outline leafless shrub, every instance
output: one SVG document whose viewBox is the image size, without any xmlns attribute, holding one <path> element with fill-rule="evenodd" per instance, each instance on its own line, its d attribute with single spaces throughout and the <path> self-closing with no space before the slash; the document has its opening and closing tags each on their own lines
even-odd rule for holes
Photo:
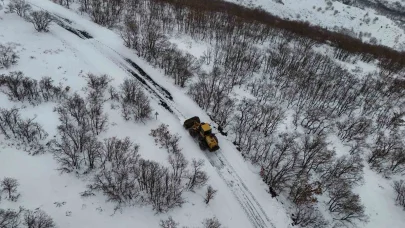
<svg viewBox="0 0 405 228">
<path fill-rule="evenodd" d="M 166 220 L 160 220 L 160 224 L 159 224 L 161 228 L 177 228 L 179 224 L 178 222 L 174 221 L 172 217 L 170 215 L 169 218 Z"/>
<path fill-rule="evenodd" d="M 213 119 L 220 123 L 222 128 L 224 128 L 230 123 L 227 121 L 233 110 L 234 103 L 229 96 L 231 91 L 233 87 L 229 78 L 229 74 L 228 76 L 221 67 L 215 67 L 209 74 L 203 72 L 198 75 L 198 81 L 190 86 L 188 93 L 200 107 L 208 112 Z"/>
<path fill-rule="evenodd" d="M 331 187 L 329 191 L 329 195 L 330 199 L 327 204 L 328 205 L 328 209 L 335 217 L 335 219 L 343 223 L 353 224 L 356 221 L 367 221 L 368 217 L 365 214 L 365 208 L 361 203 L 359 195 L 353 193 L 351 190 L 349 185 L 343 181 L 336 181 Z"/>
<path fill-rule="evenodd" d="M 171 134 L 168 129 L 168 125 L 162 124 L 156 129 L 152 129 L 150 135 L 155 138 L 155 143 L 158 143 L 163 147 L 167 149 L 169 153 L 177 153 L 181 151 L 178 144 L 181 137 L 177 134 Z"/>
<path fill-rule="evenodd" d="M 54 81 L 49 77 L 42 77 L 38 84 L 39 85 L 39 89 L 38 90 L 42 97 L 43 101 L 47 102 L 50 101 L 60 101 L 66 98 L 67 94 L 68 91 L 65 90 L 61 84 L 57 86 L 53 84 Z"/>
<path fill-rule="evenodd" d="M 345 121 L 341 123 L 339 121 L 337 125 L 338 131 L 338 135 L 341 139 L 346 141 L 357 140 L 364 140 L 366 136 L 368 136 L 370 132 L 370 128 L 372 127 L 372 122 L 371 120 L 364 117 L 359 117 L 361 118 L 349 118 Z"/>
<path fill-rule="evenodd" d="M 3 228 L 15 228 L 19 227 L 21 223 L 21 219 L 20 217 L 24 210 L 21 206 L 18 211 L 17 211 L 10 209 L 5 210 L 0 208 L 0 227 Z"/>
<path fill-rule="evenodd" d="M 1 92 L 5 93 L 11 101 L 17 101 L 21 102 L 28 101 L 32 105 L 38 105 L 43 102 L 54 101 L 58 101 L 62 100 L 66 97 L 67 91 L 64 90 L 62 85 L 57 86 L 53 85 L 53 80 L 49 77 L 44 77 L 38 82 L 37 80 L 27 77 L 20 71 L 16 72 L 10 72 L 9 75 L 0 75 L 2 82 L 3 86 Z"/>
<path fill-rule="evenodd" d="M 117 101 L 117 103 L 120 99 L 120 96 L 115 87 L 111 86 L 110 86 L 108 90 L 109 95 L 109 99 L 112 101 Z"/>
<path fill-rule="evenodd" d="M 58 130 L 58 137 L 52 140 L 48 144 L 56 159 L 60 164 L 60 168 L 61 172 L 66 172 L 79 171 L 82 167 L 83 162 L 86 162 L 88 169 L 93 169 L 92 165 L 94 162 L 87 160 L 85 158 L 96 159 L 93 155 L 94 152 L 93 147 L 96 143 L 92 138 L 92 133 L 88 118 L 88 113 L 84 99 L 76 93 L 71 97 L 69 97 L 62 104 L 56 107 L 54 111 L 58 113 L 60 122 L 57 128 Z"/>
<path fill-rule="evenodd" d="M 31 12 L 28 18 L 28 22 L 29 21 L 33 24 L 35 29 L 39 32 L 47 32 L 49 31 L 49 27 L 51 23 L 53 20 L 53 18 L 51 14 L 45 11 L 35 11 Z"/>
<path fill-rule="evenodd" d="M 267 150 L 259 160 L 261 160 L 260 164 L 262 168 L 261 174 L 263 181 L 275 190 L 279 192 L 287 188 L 296 176 L 296 170 L 298 162 L 298 144 L 294 141 L 297 136 L 295 135 L 282 134 L 279 138 L 273 139 L 277 142 L 269 148 Z"/>
<path fill-rule="evenodd" d="M 87 12 L 89 12 L 91 18 L 94 22 L 104 26 L 111 27 L 115 26 L 120 20 L 121 16 L 122 13 L 125 7 L 125 1 L 119 0 L 89 0 L 85 2 L 84 1 L 84 6 L 87 7 Z"/>
<path fill-rule="evenodd" d="M 293 225 L 298 225 L 302 227 L 316 227 L 323 228 L 328 227 L 328 223 L 323 217 L 321 213 L 312 205 L 311 205 L 301 204 L 303 205 L 298 205 L 295 209 L 293 214 L 292 215 Z"/>
<path fill-rule="evenodd" d="M 104 111 L 104 105 L 105 101 L 103 98 L 103 94 L 100 94 L 94 90 L 89 93 L 87 97 L 87 113 L 90 126 L 91 130 L 92 130 L 93 134 L 98 135 L 102 132 L 105 132 L 108 128 L 108 116 Z"/>
<path fill-rule="evenodd" d="M 106 165 L 111 164 L 113 167 L 118 168 L 122 166 L 126 166 L 127 164 L 138 160 L 139 156 L 138 153 L 139 149 L 139 145 L 134 143 L 127 137 L 123 139 L 116 138 L 115 136 L 111 138 L 104 139 L 102 151 L 103 168 L 106 168 Z"/>
<path fill-rule="evenodd" d="M 32 152 L 34 155 L 43 152 L 43 148 L 42 141 L 45 140 L 48 135 L 43 129 L 41 125 L 33 121 L 36 118 L 28 119 L 23 119 L 21 118 L 19 109 L 15 108 L 9 109 L 0 109 L 0 132 L 8 139 L 17 140 L 18 144 L 22 144 L 27 152 Z"/>
<path fill-rule="evenodd" d="M 94 95 L 100 99 L 103 99 L 108 88 L 109 84 L 112 80 L 108 75 L 96 75 L 89 73 L 86 78 L 87 83 L 87 87 L 90 91 L 91 89 L 90 93 L 96 93 L 96 95 Z"/>
<path fill-rule="evenodd" d="M 31 10 L 31 7 L 26 0 L 11 0 L 9 4 L 8 3 L 8 7 L 11 13 L 16 12 L 18 16 L 22 17 L 24 18 L 29 10 Z"/>
<path fill-rule="evenodd" d="M 204 219 L 204 221 L 202 223 L 204 228 L 221 228 L 222 226 L 222 225 L 216 217 L 212 217 L 214 218 L 208 218 Z"/>
<path fill-rule="evenodd" d="M 378 172 L 382 172 L 388 175 L 398 173 L 403 173 L 405 169 L 405 156 L 404 147 L 401 135 L 397 131 L 393 131 L 388 135 L 386 135 L 382 132 L 378 135 L 374 146 L 372 146 L 372 151 L 367 160 L 371 167 Z"/>
<path fill-rule="evenodd" d="M 0 44 L 0 69 L 5 68 L 7 69 L 18 62 L 19 57 L 14 49 L 11 45 L 6 45 Z"/>
<path fill-rule="evenodd" d="M 343 181 L 350 186 L 357 185 L 361 183 L 363 179 L 363 170 L 364 166 L 362 162 L 362 158 L 358 155 L 354 155 L 348 156 L 344 155 L 336 159 L 329 165 L 324 168 L 320 173 L 320 178 L 322 185 L 325 190 L 328 190 L 335 182 L 339 181 Z"/>
<path fill-rule="evenodd" d="M 122 115 L 125 120 L 131 120 L 144 122 L 146 120 L 150 118 L 152 110 L 149 103 L 149 100 L 146 95 L 142 90 L 142 88 L 139 84 L 139 82 L 134 79 L 126 79 L 120 86 L 121 91 L 120 92 L 120 99 L 122 111 Z"/>
<path fill-rule="evenodd" d="M 189 179 L 188 186 L 187 184 L 189 190 L 193 190 L 195 188 L 201 187 L 205 185 L 208 180 L 208 177 L 205 171 L 201 170 L 204 165 L 204 160 L 199 160 L 193 159 L 191 164 L 191 168 L 190 172 L 188 176 L 188 181 Z"/>
<path fill-rule="evenodd" d="M 405 182 L 402 180 L 398 181 L 395 181 L 394 184 L 394 189 L 397 195 L 395 200 L 397 204 L 401 206 L 405 209 Z"/>
<path fill-rule="evenodd" d="M 210 184 L 207 188 L 206 195 L 204 201 L 206 204 L 210 204 L 209 203 L 215 196 L 218 190 L 213 189 L 213 188 Z"/>
<path fill-rule="evenodd" d="M 168 160 L 170 165 L 171 165 L 173 176 L 173 178 L 179 182 L 180 183 L 182 179 L 187 177 L 188 173 L 187 174 L 188 171 L 186 170 L 189 163 L 181 152 L 176 152 L 178 153 L 170 154 Z"/>
</svg>

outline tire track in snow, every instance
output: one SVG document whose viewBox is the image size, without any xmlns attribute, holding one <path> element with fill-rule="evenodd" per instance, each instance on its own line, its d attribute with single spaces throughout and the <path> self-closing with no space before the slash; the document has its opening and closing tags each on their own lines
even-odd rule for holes
<svg viewBox="0 0 405 228">
<path fill-rule="evenodd" d="M 73 33 L 89 43 L 102 55 L 116 65 L 130 76 L 135 77 L 150 94 L 152 98 L 156 101 L 168 111 L 176 116 L 181 121 L 187 118 L 177 109 L 177 105 L 173 100 L 169 92 L 164 88 L 156 83 L 152 79 L 141 67 L 131 60 L 125 57 L 110 47 L 93 38 L 90 34 L 82 30 L 78 30 L 65 23 L 66 22 L 70 24 L 68 19 L 62 18 L 54 14 L 51 14 L 55 17 L 61 18 L 62 20 L 58 19 L 58 25 Z M 227 185 L 250 221 L 255 228 L 266 228 L 271 227 L 276 228 L 269 218 L 260 204 L 237 173 L 236 171 L 227 159 L 222 154 L 220 150 L 215 153 L 205 152 L 207 158 L 218 174 Z"/>
</svg>

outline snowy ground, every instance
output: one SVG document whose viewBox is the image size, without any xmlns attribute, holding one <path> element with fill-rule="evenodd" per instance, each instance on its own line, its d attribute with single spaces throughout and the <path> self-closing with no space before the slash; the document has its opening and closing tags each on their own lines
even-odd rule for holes
<svg viewBox="0 0 405 228">
<path fill-rule="evenodd" d="M 270 197 L 256 170 L 246 163 L 227 137 L 219 136 L 221 151 L 216 154 L 203 154 L 181 125 L 183 118 L 198 115 L 204 120 L 209 120 L 208 116 L 188 97 L 158 70 L 151 67 L 122 45 L 120 37 L 115 33 L 91 22 L 73 12 L 51 2 L 42 0 L 28 0 L 33 4 L 72 21 L 72 27 L 89 32 L 95 39 L 82 39 L 53 23 L 49 34 L 36 33 L 31 25 L 14 14 L 6 14 L 0 10 L 0 39 L 1 43 L 12 42 L 19 44 L 18 48 L 21 59 L 18 65 L 13 67 L 9 71 L 21 70 L 29 77 L 39 79 L 43 76 L 50 76 L 57 82 L 61 82 L 75 90 L 80 90 L 84 85 L 83 74 L 90 72 L 97 74 L 108 74 L 114 78 L 114 85 L 120 84 L 124 78 L 131 76 L 124 70 L 132 69 L 130 65 L 121 59 L 121 55 L 131 59 L 139 65 L 157 82 L 171 93 L 174 101 L 167 100 L 159 89 L 153 88 L 173 109 L 173 115 L 158 104 L 158 100 L 152 99 L 152 108 L 159 113 L 157 120 L 150 121 L 147 125 L 124 122 L 117 112 L 109 112 L 110 121 L 115 123 L 102 138 L 113 136 L 123 137 L 127 136 L 141 145 L 140 152 L 143 157 L 165 163 L 167 158 L 167 153 L 154 144 L 153 140 L 149 135 L 150 129 L 155 128 L 161 123 L 169 124 L 171 132 L 180 134 L 181 138 L 180 144 L 187 159 L 201 158 L 206 161 L 205 170 L 210 176 L 209 183 L 219 190 L 215 199 L 207 206 L 203 203 L 204 191 L 200 190 L 195 193 L 185 193 L 187 203 L 181 208 L 175 209 L 168 214 L 183 225 L 192 227 L 199 226 L 204 218 L 215 216 L 227 227 L 290 227 L 290 221 L 282 204 Z M 155 215 L 151 208 L 125 208 L 122 213 L 118 213 L 112 216 L 114 205 L 105 202 L 105 198 L 101 196 L 86 199 L 82 199 L 79 193 L 85 190 L 87 182 L 70 175 L 60 175 L 56 169 L 58 165 L 49 154 L 32 157 L 3 143 L 0 152 L 0 179 L 6 176 L 19 179 L 21 196 L 19 203 L 9 203 L 3 199 L 0 208 L 23 206 L 32 209 L 40 207 L 53 217 L 56 223 L 62 227 L 157 227 L 159 220 L 169 215 Z M 370 217 L 370 222 L 361 227 L 368 228 L 392 227 L 396 228 L 405 227 L 404 212 L 394 205 L 394 194 L 390 183 L 365 167 L 365 184 L 356 189 L 366 207 L 366 212 Z M 349 16 L 342 17 L 342 21 L 321 15 L 328 15 L 334 12 L 329 10 L 324 13 L 312 14 L 314 5 L 324 8 L 324 0 L 308 0 L 296 1 L 284 0 L 285 6 L 269 1 L 263 1 L 273 10 L 281 15 L 295 17 L 299 9 L 301 16 L 322 23 L 326 17 L 334 27 L 334 23 L 354 23 Z M 57 117 L 52 111 L 54 104 L 47 104 L 34 108 L 29 106 L 23 114 L 28 117 L 38 115 L 36 120 L 42 124 L 51 137 L 56 133 Z M 202 47 L 185 39 L 181 43 L 181 38 L 176 40 L 180 48 L 191 51 L 197 56 L 202 55 Z M 375 30 L 376 36 L 386 37 L 387 42 L 392 38 L 393 30 Z M 2 93 L 0 99 L 1 107 L 9 107 L 13 106 Z M 63 207 L 56 207 L 54 202 L 67 202 Z M 297 11 L 288 11 L 288 5 Z M 0 69 L 0 74 L 8 72 Z M 372 29 L 365 26 L 365 30 Z"/>
<path fill-rule="evenodd" d="M 362 33 L 362 40 L 368 42 L 372 37 L 376 38 L 379 44 L 395 48 L 400 50 L 404 50 L 403 45 L 405 41 L 404 31 L 389 18 L 377 14 L 374 10 L 365 8 L 365 10 L 355 7 L 346 5 L 338 1 L 320 0 L 282 0 L 283 4 L 279 3 L 275 0 L 226 0 L 251 7 L 261 7 L 265 10 L 279 17 L 291 20 L 308 21 L 313 24 L 326 28 L 330 30 L 339 31 L 343 28 L 358 37 Z M 365 33 L 370 33 L 372 36 L 364 36 Z"/>
</svg>

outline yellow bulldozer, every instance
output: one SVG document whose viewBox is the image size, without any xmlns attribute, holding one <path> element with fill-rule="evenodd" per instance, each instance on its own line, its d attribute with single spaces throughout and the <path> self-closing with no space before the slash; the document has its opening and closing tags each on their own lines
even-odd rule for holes
<svg viewBox="0 0 405 228">
<path fill-rule="evenodd" d="M 210 152 L 213 152 L 219 149 L 218 140 L 216 136 L 212 133 L 212 129 L 210 125 L 210 124 L 202 122 L 201 122 L 199 117 L 196 116 L 189 119 L 185 120 L 183 125 L 189 132 L 192 137 L 198 140 L 199 145 L 202 150 L 204 150 L 208 148 Z"/>
</svg>

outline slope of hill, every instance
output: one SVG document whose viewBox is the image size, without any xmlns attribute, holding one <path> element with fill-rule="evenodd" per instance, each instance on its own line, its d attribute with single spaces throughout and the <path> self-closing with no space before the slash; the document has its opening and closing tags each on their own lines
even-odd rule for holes
<svg viewBox="0 0 405 228">
<path fill-rule="evenodd" d="M 339 1 L 321 0 L 303 0 L 299 1 L 289 0 L 283 0 L 279 1 L 275 0 L 230 0 L 229 1 L 251 7 L 260 7 L 269 12 L 282 18 L 292 20 L 307 21 L 313 24 L 329 29 L 329 30 L 342 32 L 361 39 L 366 42 L 376 43 L 394 48 L 400 50 L 404 50 L 403 44 L 405 41 L 405 37 L 403 36 L 404 30 L 391 19 L 376 12 L 375 10 L 367 8 L 363 9 L 353 6 L 346 5 Z"/>
</svg>

